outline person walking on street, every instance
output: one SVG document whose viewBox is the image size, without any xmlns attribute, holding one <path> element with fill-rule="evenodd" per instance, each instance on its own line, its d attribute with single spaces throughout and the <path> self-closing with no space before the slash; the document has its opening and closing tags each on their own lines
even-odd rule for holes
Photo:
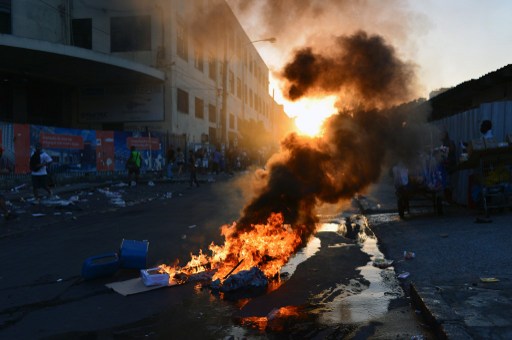
<svg viewBox="0 0 512 340">
<path fill-rule="evenodd" d="M 34 198 L 38 199 L 39 197 L 38 190 L 41 188 L 47 191 L 48 195 L 52 197 L 52 192 L 48 185 L 47 176 L 47 167 L 53 160 L 47 153 L 43 151 L 41 143 L 37 143 L 35 150 L 32 154 L 30 158 L 30 166 L 32 181 Z"/>
<path fill-rule="evenodd" d="M 129 186 L 130 186 L 138 184 L 140 173 L 140 169 L 141 165 L 142 157 L 140 153 L 136 148 L 135 146 L 131 146 L 130 156 L 129 157 L 126 164 L 126 167 L 128 171 L 128 176 Z M 133 176 L 133 181 L 132 179 Z"/>
<path fill-rule="evenodd" d="M 178 171 L 177 176 L 179 176 L 181 175 L 183 170 L 183 166 L 185 165 L 185 159 L 184 154 L 180 147 L 177 148 L 176 163 L 178 167 Z"/>
<path fill-rule="evenodd" d="M 217 175 L 218 175 L 221 168 L 221 160 L 222 156 L 218 148 L 215 150 L 213 154 L 213 160 L 212 171 Z"/>
<path fill-rule="evenodd" d="M 190 187 L 193 187 L 193 183 L 194 184 L 198 187 L 199 187 L 199 183 L 197 179 L 197 170 L 196 159 L 194 154 L 192 150 L 190 150 L 189 153 L 188 161 L 190 174 Z"/>
<path fill-rule="evenodd" d="M 167 151 L 166 156 L 166 163 L 167 161 L 166 170 L 166 175 L 167 179 L 171 179 L 173 178 L 172 169 L 175 159 L 175 151 L 173 146 L 171 145 L 170 145 Z"/>
</svg>

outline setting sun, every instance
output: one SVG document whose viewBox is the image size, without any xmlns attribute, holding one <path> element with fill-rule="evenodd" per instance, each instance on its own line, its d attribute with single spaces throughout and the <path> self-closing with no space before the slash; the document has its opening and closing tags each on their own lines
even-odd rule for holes
<svg viewBox="0 0 512 340">
<path fill-rule="evenodd" d="M 311 136 L 315 136 L 320 134 L 322 125 L 325 119 L 333 114 L 337 111 L 334 105 L 336 98 L 335 96 L 330 96 L 320 99 L 311 99 L 307 98 L 294 102 L 284 103 L 285 111 L 292 117 L 296 117 L 295 122 L 299 133 Z"/>
</svg>

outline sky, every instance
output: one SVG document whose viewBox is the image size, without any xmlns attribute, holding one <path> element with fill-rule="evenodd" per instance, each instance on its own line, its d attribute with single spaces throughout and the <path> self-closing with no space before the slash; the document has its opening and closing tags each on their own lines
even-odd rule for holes
<svg viewBox="0 0 512 340">
<path fill-rule="evenodd" d="M 304 108 L 311 99 L 303 98 L 295 105 L 282 96 L 282 84 L 275 77 L 291 59 L 295 50 L 308 46 L 318 51 L 329 51 L 334 39 L 361 31 L 380 36 L 395 50 L 397 57 L 404 62 L 414 66 L 416 77 L 415 85 L 417 98 L 428 98 L 431 91 L 455 86 L 463 82 L 480 77 L 512 63 L 512 1 L 504 0 L 308 0 L 227 0 L 252 41 L 273 36 L 278 40 L 273 44 L 266 42 L 254 43 L 257 49 L 271 70 L 271 90 L 275 95 L 276 101 L 283 104 L 289 116 L 299 116 L 300 107 Z M 337 98 L 325 96 L 322 106 L 332 107 Z M 310 105 L 319 104 L 316 97 Z"/>
</svg>

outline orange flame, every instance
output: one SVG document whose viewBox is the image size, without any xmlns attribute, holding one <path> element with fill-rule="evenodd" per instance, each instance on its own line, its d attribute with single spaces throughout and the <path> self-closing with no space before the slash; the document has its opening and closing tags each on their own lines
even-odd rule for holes
<svg viewBox="0 0 512 340">
<path fill-rule="evenodd" d="M 296 306 L 285 306 L 279 308 L 272 311 L 266 316 L 260 317 L 254 316 L 241 318 L 239 321 L 241 325 L 255 329 L 261 331 L 268 329 L 275 331 L 284 331 L 286 323 L 290 320 L 297 319 L 303 317 L 300 308 Z"/>
<path fill-rule="evenodd" d="M 243 232 L 237 231 L 236 223 L 222 226 L 221 233 L 225 239 L 224 245 L 220 246 L 213 243 L 208 247 L 213 254 L 209 256 L 199 251 L 198 255 L 191 254 L 191 259 L 184 267 L 163 265 L 158 266 L 162 273 L 168 273 L 171 281 L 179 281 L 178 277 L 183 274 L 190 275 L 202 272 L 210 269 L 215 271 L 214 279 L 224 280 L 228 276 L 253 267 L 257 267 L 269 278 L 275 277 L 293 254 L 301 243 L 301 236 L 288 225 L 284 224 L 284 219 L 281 213 L 274 213 L 268 218 L 267 223 L 254 225 L 252 229 Z"/>
</svg>

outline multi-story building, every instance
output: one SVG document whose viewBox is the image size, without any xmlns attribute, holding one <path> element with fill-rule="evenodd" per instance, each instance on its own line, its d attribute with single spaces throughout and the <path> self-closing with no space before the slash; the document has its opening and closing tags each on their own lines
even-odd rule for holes
<svg viewBox="0 0 512 340">
<path fill-rule="evenodd" d="M 224 0 L 157 0 L 151 1 L 129 0 L 0 0 L 0 121 L 93 129 L 157 131 L 168 135 L 168 142 L 177 145 L 208 142 L 229 145 L 236 144 L 239 134 L 239 127 L 246 121 L 261 122 L 269 134 L 275 135 L 284 113 L 269 94 L 269 70 L 255 48 L 254 43 L 270 43 L 272 39 L 251 41 Z"/>
</svg>

